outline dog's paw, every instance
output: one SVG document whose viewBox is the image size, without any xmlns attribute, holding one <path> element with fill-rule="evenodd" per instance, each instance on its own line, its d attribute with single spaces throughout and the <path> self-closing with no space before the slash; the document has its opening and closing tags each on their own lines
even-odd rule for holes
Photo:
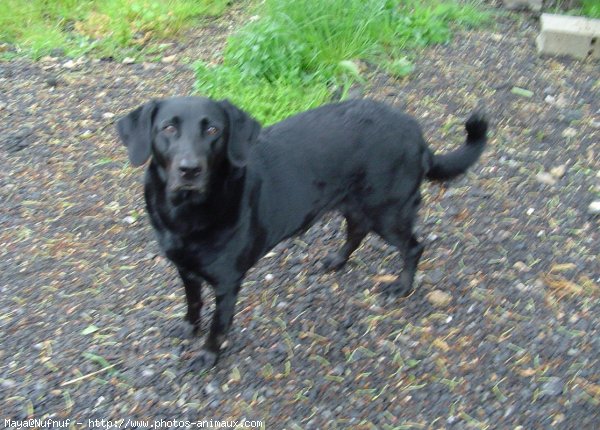
<svg viewBox="0 0 600 430">
<path fill-rule="evenodd" d="M 185 320 L 181 320 L 174 325 L 169 331 L 169 335 L 176 338 L 183 339 L 190 338 L 198 335 L 200 329 L 199 324 L 192 324 Z"/>
<path fill-rule="evenodd" d="M 324 271 L 335 271 L 339 270 L 346 264 L 347 260 L 337 252 L 334 252 L 327 255 L 322 261 Z"/>
<path fill-rule="evenodd" d="M 410 295 L 413 291 L 413 286 L 409 283 L 397 281 L 390 284 L 385 287 L 385 293 L 392 296 L 399 297 L 406 297 Z"/>
<path fill-rule="evenodd" d="M 192 361 L 190 365 L 190 370 L 194 372 L 203 372 L 208 370 L 212 368 L 216 364 L 218 357 L 218 353 L 204 349 L 202 349 L 196 357 Z"/>
</svg>

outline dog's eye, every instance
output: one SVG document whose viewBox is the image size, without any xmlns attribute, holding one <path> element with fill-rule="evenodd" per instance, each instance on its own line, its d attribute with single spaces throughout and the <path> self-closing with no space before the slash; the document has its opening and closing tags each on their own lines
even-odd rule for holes
<svg viewBox="0 0 600 430">
<path fill-rule="evenodd" d="M 218 127 L 210 126 L 206 129 L 206 134 L 209 135 L 216 135 L 219 131 Z"/>
<path fill-rule="evenodd" d="M 174 125 L 170 124 L 168 125 L 167 125 L 161 130 L 164 132 L 168 134 L 173 134 L 177 132 L 177 128 Z"/>
</svg>

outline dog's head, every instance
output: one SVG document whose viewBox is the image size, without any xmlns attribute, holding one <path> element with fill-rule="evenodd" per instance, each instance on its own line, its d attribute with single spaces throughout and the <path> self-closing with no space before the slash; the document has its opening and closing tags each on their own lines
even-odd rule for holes
<svg viewBox="0 0 600 430">
<path fill-rule="evenodd" d="M 117 122 L 117 129 L 122 142 L 128 149 L 129 158 L 133 166 L 140 166 L 152 157 L 158 168 L 160 177 L 165 184 L 167 193 L 173 202 L 191 199 L 198 202 L 202 202 L 210 191 L 212 176 L 227 163 L 234 168 L 242 168 L 246 165 L 249 148 L 257 138 L 261 125 L 244 112 L 227 101 L 214 101 L 210 99 L 197 97 L 176 97 L 167 99 L 151 101 L 131 112 Z"/>
</svg>

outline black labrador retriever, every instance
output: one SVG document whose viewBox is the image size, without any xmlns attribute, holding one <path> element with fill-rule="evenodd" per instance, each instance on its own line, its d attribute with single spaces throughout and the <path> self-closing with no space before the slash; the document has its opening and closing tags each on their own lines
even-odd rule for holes
<svg viewBox="0 0 600 430">
<path fill-rule="evenodd" d="M 344 215 L 347 225 L 347 241 L 340 250 L 326 259 L 325 266 L 330 269 L 340 269 L 369 232 L 374 232 L 399 249 L 404 257 L 404 268 L 392 289 L 406 296 L 411 290 L 415 273 L 423 248 L 413 234 L 413 225 L 421 198 L 419 188 L 423 179 L 446 180 L 461 174 L 478 159 L 486 143 L 487 122 L 481 114 L 473 114 L 466 123 L 466 144 L 449 154 L 435 155 L 427 146 L 418 123 L 410 117 L 384 104 L 369 100 L 353 100 L 324 106 L 291 117 L 263 130 L 257 121 L 229 102 L 197 97 L 178 97 L 147 102 L 118 121 L 117 127 L 120 138 L 127 147 L 131 163 L 136 167 L 151 159 L 145 178 L 145 198 L 148 212 L 162 249 L 177 268 L 184 284 L 187 301 L 186 319 L 197 334 L 200 320 L 202 281 L 207 281 L 214 288 L 216 307 L 207 341 L 193 365 L 198 368 L 212 367 L 232 322 L 236 300 L 244 274 L 274 246 L 284 239 L 302 232 L 324 213 L 336 209 Z"/>
</svg>

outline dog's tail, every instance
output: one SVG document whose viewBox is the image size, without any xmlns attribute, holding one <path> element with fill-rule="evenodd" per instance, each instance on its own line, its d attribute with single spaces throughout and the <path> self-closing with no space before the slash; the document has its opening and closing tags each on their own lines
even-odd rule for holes
<svg viewBox="0 0 600 430">
<path fill-rule="evenodd" d="M 446 154 L 432 155 L 432 159 L 430 167 L 426 175 L 427 179 L 442 181 L 451 179 L 463 173 L 472 165 L 477 161 L 484 149 L 487 139 L 486 135 L 488 126 L 484 113 L 478 112 L 471 115 L 465 125 L 467 133 L 466 143 L 460 148 L 452 152 Z"/>
</svg>

